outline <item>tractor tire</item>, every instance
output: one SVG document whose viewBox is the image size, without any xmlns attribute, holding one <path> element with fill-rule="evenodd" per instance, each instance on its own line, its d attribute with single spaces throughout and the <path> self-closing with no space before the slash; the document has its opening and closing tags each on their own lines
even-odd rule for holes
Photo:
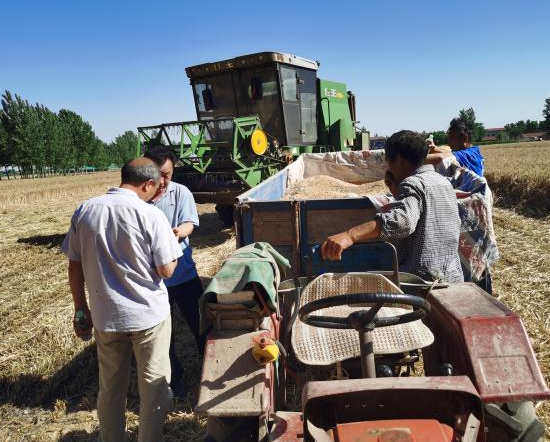
<svg viewBox="0 0 550 442">
<path fill-rule="evenodd" d="M 541 421 L 537 419 L 534 406 L 532 402 L 520 402 L 516 403 L 506 403 L 500 407 L 495 404 L 485 404 L 485 424 L 487 428 L 487 442 L 543 442 L 545 427 Z"/>
<path fill-rule="evenodd" d="M 220 204 L 216 204 L 215 208 L 221 221 L 223 222 L 226 227 L 232 227 L 234 223 L 234 216 L 233 209 L 234 209 L 233 205 Z"/>
<path fill-rule="evenodd" d="M 259 433 L 259 417 L 208 417 L 207 421 L 205 442 L 257 442 L 260 440 Z"/>
</svg>

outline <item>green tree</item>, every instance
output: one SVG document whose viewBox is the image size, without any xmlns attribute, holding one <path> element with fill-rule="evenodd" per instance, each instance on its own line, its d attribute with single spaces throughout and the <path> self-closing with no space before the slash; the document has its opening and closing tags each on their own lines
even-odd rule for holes
<svg viewBox="0 0 550 442">
<path fill-rule="evenodd" d="M 481 141 L 485 135 L 485 129 L 483 124 L 476 122 L 476 117 L 475 112 L 472 107 L 467 109 L 461 109 L 459 112 L 459 117 L 466 122 L 472 131 L 472 141 L 475 142 Z"/>
<path fill-rule="evenodd" d="M 538 122 L 536 121 L 532 121 L 528 119 L 525 122 L 525 132 L 536 132 L 538 129 Z"/>
<path fill-rule="evenodd" d="M 432 133 L 435 145 L 440 145 L 447 144 L 448 142 L 447 135 L 445 131 L 436 131 L 432 132 Z"/>
<path fill-rule="evenodd" d="M 3 111 L 0 107 L 0 168 L 3 168 L 6 173 L 8 172 L 7 166 L 11 164 L 11 162 L 8 147 L 7 137 L 8 135 L 2 123 L 2 117 Z M 0 180 L 2 177 L 3 171 L 0 169 Z"/>
<path fill-rule="evenodd" d="M 106 169 L 109 164 L 111 163 L 106 144 L 98 138 L 96 138 L 93 145 L 93 149 L 91 153 L 90 161 L 90 165 L 91 164 L 99 169 Z"/>
<path fill-rule="evenodd" d="M 110 145 L 108 149 L 111 161 L 119 166 L 121 166 L 128 161 L 132 159 L 136 156 L 136 152 L 138 141 L 138 135 L 132 131 L 126 131 L 121 135 L 115 138 L 115 139 Z"/>
<path fill-rule="evenodd" d="M 510 139 L 516 140 L 520 138 L 525 131 L 525 122 L 522 120 L 518 121 L 518 122 L 505 125 L 505 128 L 508 135 Z"/>
<path fill-rule="evenodd" d="M 550 135 L 550 97 L 545 100 L 545 106 L 543 110 L 542 114 L 544 118 L 544 124 L 547 135 Z"/>
<path fill-rule="evenodd" d="M 16 94 L 13 96 L 7 90 L 2 99 L 3 119 L 4 128 L 8 133 L 7 141 L 11 159 L 13 163 L 19 166 L 24 176 L 34 174 L 34 168 L 36 161 L 40 161 L 42 153 L 40 146 L 35 145 L 40 141 L 38 133 L 41 129 L 39 118 L 37 110 L 26 101 Z"/>
<path fill-rule="evenodd" d="M 94 154 L 96 136 L 90 124 L 82 119 L 82 117 L 74 112 L 66 109 L 61 109 L 58 114 L 60 119 L 65 127 L 70 140 L 70 145 L 68 154 L 71 159 L 73 167 L 80 168 L 91 164 L 91 160 Z"/>
<path fill-rule="evenodd" d="M 508 131 L 502 131 L 504 132 L 499 132 L 496 137 L 497 140 L 501 142 L 505 142 L 509 141 L 509 136 L 507 132 Z"/>
</svg>

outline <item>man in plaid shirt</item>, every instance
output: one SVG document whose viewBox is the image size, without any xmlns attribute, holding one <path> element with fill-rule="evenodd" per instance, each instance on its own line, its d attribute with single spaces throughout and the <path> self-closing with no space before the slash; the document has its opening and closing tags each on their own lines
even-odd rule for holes
<svg viewBox="0 0 550 442">
<path fill-rule="evenodd" d="M 343 251 L 355 243 L 371 240 L 387 240 L 395 244 L 398 252 L 400 270 L 415 274 L 426 280 L 437 280 L 451 283 L 464 281 L 458 250 L 459 237 L 461 224 L 454 190 L 448 180 L 436 172 L 433 166 L 423 164 L 428 152 L 428 147 L 423 137 L 413 131 L 401 131 L 394 134 L 386 141 L 385 152 L 388 169 L 385 180 L 396 199 L 390 203 L 387 211 L 377 214 L 375 219 L 328 238 L 323 245 L 321 251 L 325 259 L 340 260 Z"/>
</svg>

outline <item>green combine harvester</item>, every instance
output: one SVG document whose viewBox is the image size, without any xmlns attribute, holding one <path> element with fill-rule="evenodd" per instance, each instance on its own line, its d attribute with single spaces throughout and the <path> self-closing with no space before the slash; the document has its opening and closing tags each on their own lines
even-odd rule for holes
<svg viewBox="0 0 550 442">
<path fill-rule="evenodd" d="M 368 132 L 356 132 L 355 96 L 343 84 L 317 78 L 319 63 L 292 55 L 274 52 L 263 52 L 185 68 L 193 90 L 197 121 L 168 123 L 138 128 L 139 137 L 138 154 L 151 147 L 162 145 L 171 146 L 180 159 L 181 164 L 176 168 L 173 180 L 187 186 L 193 193 L 197 203 L 215 203 L 220 216 L 228 225 L 232 222 L 234 198 L 274 174 L 302 153 L 368 149 Z"/>
</svg>

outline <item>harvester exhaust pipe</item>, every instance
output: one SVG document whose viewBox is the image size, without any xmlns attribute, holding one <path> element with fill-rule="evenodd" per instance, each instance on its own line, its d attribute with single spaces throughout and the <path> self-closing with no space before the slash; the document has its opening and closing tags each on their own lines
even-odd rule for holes
<svg viewBox="0 0 550 442">
<path fill-rule="evenodd" d="M 347 92 L 348 96 L 348 104 L 350 111 L 351 119 L 353 123 L 357 123 L 356 112 L 356 104 L 355 95 L 350 91 Z"/>
</svg>

